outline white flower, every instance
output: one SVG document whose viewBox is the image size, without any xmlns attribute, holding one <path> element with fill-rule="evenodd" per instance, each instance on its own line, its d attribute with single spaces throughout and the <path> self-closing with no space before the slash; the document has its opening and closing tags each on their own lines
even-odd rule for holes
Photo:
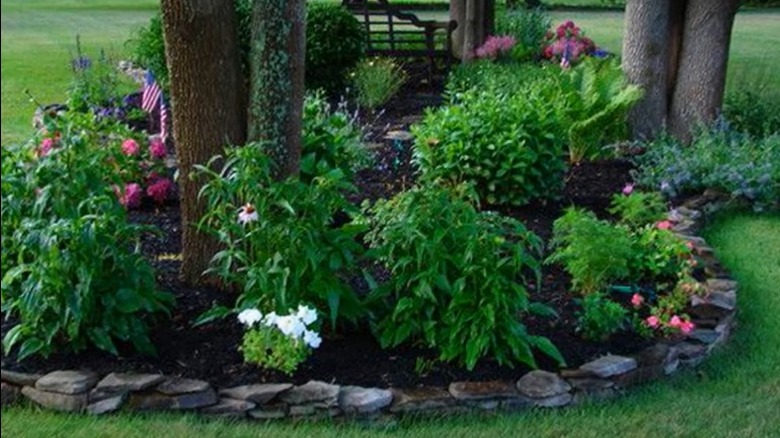
<svg viewBox="0 0 780 438">
<path fill-rule="evenodd" d="M 299 305 L 297 312 L 297 317 L 307 326 L 317 320 L 317 311 L 314 309 L 303 305 Z"/>
<path fill-rule="evenodd" d="M 256 210 L 252 204 L 248 203 L 239 209 L 238 219 L 238 223 L 244 225 L 258 220 L 259 216 Z"/>
<path fill-rule="evenodd" d="M 271 313 L 267 314 L 263 320 L 263 324 L 268 327 L 275 326 L 279 317 L 276 312 L 269 312 Z"/>
<path fill-rule="evenodd" d="M 305 330 L 303 336 L 303 340 L 309 347 L 314 349 L 318 348 L 321 344 L 322 340 L 318 333 L 313 331 Z"/>
<path fill-rule="evenodd" d="M 286 336 L 294 337 L 296 339 L 301 337 L 305 329 L 305 327 L 302 323 L 296 316 L 292 315 L 285 315 L 277 318 L 276 324 L 279 330 Z"/>
<path fill-rule="evenodd" d="M 262 319 L 263 317 L 262 313 L 256 309 L 246 309 L 239 313 L 238 318 L 239 322 L 240 322 L 248 327 L 251 327 Z"/>
</svg>

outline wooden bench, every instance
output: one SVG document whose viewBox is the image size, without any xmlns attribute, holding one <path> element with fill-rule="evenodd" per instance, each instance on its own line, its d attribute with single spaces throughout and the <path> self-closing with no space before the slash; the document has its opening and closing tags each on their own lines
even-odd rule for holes
<svg viewBox="0 0 780 438">
<path fill-rule="evenodd" d="M 430 20 L 421 20 L 414 14 L 402 11 L 396 6 L 390 4 L 385 0 L 344 0 L 343 5 L 357 17 L 365 28 L 367 37 L 367 55 L 393 58 L 422 58 L 427 62 L 427 78 L 432 82 L 437 73 L 448 70 L 452 62 L 451 43 L 452 33 L 457 25 L 456 21 L 442 22 Z"/>
</svg>

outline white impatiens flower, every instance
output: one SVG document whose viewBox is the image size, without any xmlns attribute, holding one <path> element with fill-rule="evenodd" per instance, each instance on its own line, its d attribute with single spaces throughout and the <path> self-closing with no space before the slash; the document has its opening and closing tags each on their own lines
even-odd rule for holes
<svg viewBox="0 0 780 438">
<path fill-rule="evenodd" d="M 263 324 L 268 327 L 275 326 L 279 317 L 276 312 L 269 312 L 271 313 L 267 314 L 263 320 Z"/>
<path fill-rule="evenodd" d="M 304 324 L 300 321 L 298 317 L 294 315 L 285 315 L 277 318 L 276 324 L 279 330 L 286 336 L 293 337 L 297 339 L 301 337 L 305 329 Z"/>
<path fill-rule="evenodd" d="M 314 349 L 318 348 L 321 344 L 322 340 L 320 336 L 317 332 L 305 330 L 303 336 L 304 341 L 309 347 Z"/>
<path fill-rule="evenodd" d="M 299 305 L 297 312 L 297 317 L 307 326 L 311 324 L 317 320 L 317 311 L 314 309 L 304 305 Z"/>
<path fill-rule="evenodd" d="M 255 324 L 261 321 L 263 317 L 262 313 L 256 309 L 246 309 L 239 313 L 238 318 L 239 322 L 240 322 L 248 327 L 252 327 Z"/>
<path fill-rule="evenodd" d="M 238 223 L 244 225 L 258 220 L 259 216 L 256 210 L 252 204 L 248 203 L 239 209 L 238 218 Z"/>
</svg>

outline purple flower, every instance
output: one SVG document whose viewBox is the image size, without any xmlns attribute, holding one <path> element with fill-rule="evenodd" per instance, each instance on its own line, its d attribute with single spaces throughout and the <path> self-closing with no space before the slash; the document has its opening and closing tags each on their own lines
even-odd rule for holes
<svg viewBox="0 0 780 438">
<path fill-rule="evenodd" d="M 148 187 L 146 192 L 153 200 L 159 204 L 163 203 L 168 197 L 170 191 L 172 187 L 171 181 L 166 178 L 160 178 Z"/>
</svg>

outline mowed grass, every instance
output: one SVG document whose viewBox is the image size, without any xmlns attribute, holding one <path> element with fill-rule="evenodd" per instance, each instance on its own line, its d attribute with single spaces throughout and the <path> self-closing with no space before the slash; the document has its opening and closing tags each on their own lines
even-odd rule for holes
<svg viewBox="0 0 780 438">
<path fill-rule="evenodd" d="M 342 438 L 372 436 L 425 437 L 626 437 L 744 437 L 769 438 L 778 436 L 780 418 L 777 414 L 780 401 L 780 302 L 780 216 L 755 216 L 747 214 L 722 218 L 711 227 L 707 237 L 726 266 L 730 268 L 740 284 L 738 329 L 727 346 L 696 371 L 638 389 L 626 396 L 608 403 L 592 404 L 559 411 L 532 411 L 523 413 L 411 419 L 373 425 L 342 421 L 257 423 L 243 421 L 231 422 L 170 414 L 136 415 L 127 413 L 101 418 L 45 412 L 29 407 L 16 407 L 2 410 L 2 436 L 17 437 L 194 437 L 337 437 Z"/>
</svg>

